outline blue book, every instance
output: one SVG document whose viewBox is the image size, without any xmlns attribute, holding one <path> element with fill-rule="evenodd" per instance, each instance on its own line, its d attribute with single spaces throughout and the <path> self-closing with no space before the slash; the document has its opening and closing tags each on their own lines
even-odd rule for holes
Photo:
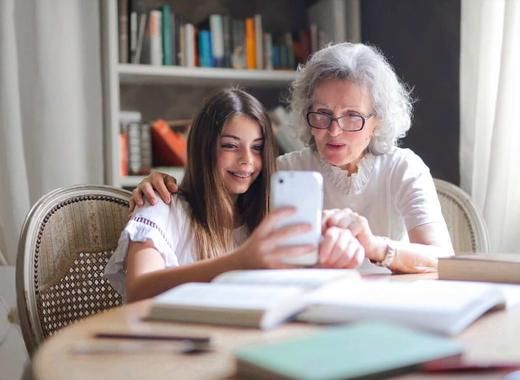
<svg viewBox="0 0 520 380">
<path fill-rule="evenodd" d="M 463 350 L 462 345 L 453 340 L 395 325 L 379 322 L 365 322 L 326 329 L 319 332 L 275 342 L 242 347 L 235 352 L 238 378 L 258 379 L 361 379 L 382 377 L 386 378 L 396 374 L 412 371 L 423 363 L 438 359 L 459 357 Z"/>
<path fill-rule="evenodd" d="M 199 47 L 200 67 L 213 67 L 213 58 L 211 42 L 211 33 L 207 30 L 201 30 L 198 35 L 199 39 Z"/>
</svg>

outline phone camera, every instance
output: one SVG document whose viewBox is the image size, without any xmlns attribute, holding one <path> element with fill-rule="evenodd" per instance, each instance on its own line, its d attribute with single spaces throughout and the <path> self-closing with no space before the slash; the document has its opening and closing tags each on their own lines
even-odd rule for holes
<svg viewBox="0 0 520 380">
<path fill-rule="evenodd" d="M 283 179 L 279 179 L 279 181 L 277 181 L 281 184 L 285 182 L 284 181 Z"/>
</svg>

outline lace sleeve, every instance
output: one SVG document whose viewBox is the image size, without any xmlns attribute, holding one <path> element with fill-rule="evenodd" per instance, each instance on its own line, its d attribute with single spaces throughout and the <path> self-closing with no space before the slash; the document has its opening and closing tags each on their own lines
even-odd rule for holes
<svg viewBox="0 0 520 380">
<path fill-rule="evenodd" d="M 125 298 L 125 287 L 126 265 L 129 242 L 138 242 L 151 241 L 156 249 L 162 256 L 167 267 L 175 266 L 179 265 L 177 257 L 175 253 L 179 237 L 175 234 L 176 228 L 175 224 L 183 221 L 178 220 L 174 220 L 176 214 L 171 212 L 170 206 L 160 201 L 154 206 L 147 204 L 143 207 L 138 209 L 132 216 L 121 235 L 116 249 L 105 269 L 105 277 L 111 284 L 115 290 Z"/>
</svg>

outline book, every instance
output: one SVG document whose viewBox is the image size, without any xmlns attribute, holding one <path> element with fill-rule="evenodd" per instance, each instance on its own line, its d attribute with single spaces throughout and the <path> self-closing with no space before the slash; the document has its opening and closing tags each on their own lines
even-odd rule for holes
<svg viewBox="0 0 520 380">
<path fill-rule="evenodd" d="M 222 15 L 218 14 L 212 14 L 209 18 L 210 29 L 211 35 L 211 50 L 213 57 L 213 67 L 224 67 L 224 47 L 223 24 L 223 20 Z"/>
<path fill-rule="evenodd" d="M 326 285 L 309 294 L 306 298 L 306 309 L 298 316 L 298 320 L 314 323 L 342 323 L 361 320 L 372 319 L 397 323 L 446 335 L 456 335 L 490 309 L 506 307 L 506 298 L 500 287 L 491 284 L 433 280 L 403 281 L 385 281 L 363 280 L 349 284 L 347 289 L 344 284 L 334 284 Z"/>
<path fill-rule="evenodd" d="M 256 69 L 264 69 L 264 60 L 263 39 L 263 35 L 262 16 L 259 14 L 254 14 L 254 23 L 255 33 L 254 31 L 255 39 L 255 51 L 256 65 Z"/>
<path fill-rule="evenodd" d="M 162 12 L 158 10 L 152 10 L 149 14 L 149 31 L 148 29 L 150 43 L 149 48 L 150 63 L 153 65 L 163 65 L 163 54 L 162 31 Z"/>
<path fill-rule="evenodd" d="M 128 157 L 128 174 L 133 175 L 142 175 L 149 174 L 152 166 L 152 158 L 150 129 L 150 125 L 146 123 L 130 122 L 127 127 Z"/>
<path fill-rule="evenodd" d="M 174 132 L 170 127 L 169 123 L 160 119 L 153 122 L 151 130 L 153 158 L 154 166 L 185 166 L 187 162 L 187 142 L 184 136 L 180 133 Z"/>
<path fill-rule="evenodd" d="M 364 322 L 340 327 L 330 328 L 322 331 L 280 341 L 241 347 L 234 352 L 236 361 L 237 377 L 251 379 L 352 379 L 385 378 L 401 373 L 412 371 L 421 364 L 439 359 L 459 357 L 463 350 L 462 344 L 446 338 L 390 324 L 378 322 Z"/>
<path fill-rule="evenodd" d="M 304 294 L 327 283 L 341 281 L 350 281 L 359 279 L 359 273 L 353 270 L 311 269 L 290 269 L 286 270 L 247 270 L 226 272 L 218 276 L 210 283 L 189 283 L 178 286 L 153 298 L 148 318 L 153 319 L 195 323 L 208 323 L 269 329 L 292 317 L 303 309 L 305 300 Z"/>
<path fill-rule="evenodd" d="M 162 17 L 161 21 L 162 31 L 162 41 L 163 61 L 163 65 L 173 65 L 172 39 L 171 11 L 169 4 L 162 4 L 161 7 L 161 11 Z"/>
<path fill-rule="evenodd" d="M 245 43 L 246 65 L 247 69 L 256 69 L 256 43 L 255 30 L 254 17 L 249 17 L 245 19 Z"/>
<path fill-rule="evenodd" d="M 119 116 L 120 131 L 119 135 L 120 170 L 120 174 L 123 176 L 127 176 L 129 173 L 129 144 L 128 127 L 129 123 L 133 123 L 140 124 L 142 117 L 140 112 L 136 111 L 120 111 Z M 134 139 L 139 137 L 135 136 Z"/>
<path fill-rule="evenodd" d="M 504 254 L 482 255 L 469 254 L 467 255 L 461 255 L 444 258 L 439 258 L 438 271 L 439 279 L 448 280 L 461 280 L 491 282 L 520 283 L 520 255 L 516 254 Z"/>
<path fill-rule="evenodd" d="M 138 64 L 144 61 L 142 58 L 143 47 L 145 43 L 146 28 L 147 22 L 147 13 L 140 13 L 138 19 L 137 38 L 135 51 L 131 58 L 131 63 Z"/>
<path fill-rule="evenodd" d="M 246 56 L 245 33 L 245 24 L 244 20 L 232 20 L 232 47 L 231 64 L 232 68 L 237 69 L 242 69 L 246 68 Z"/>
<path fill-rule="evenodd" d="M 213 56 L 212 52 L 211 35 L 210 31 L 206 30 L 200 30 L 198 34 L 199 42 L 198 46 L 199 50 L 200 63 L 200 67 L 213 67 Z"/>
<path fill-rule="evenodd" d="M 119 63 L 128 63 L 128 43 L 129 39 L 128 34 L 128 4 L 127 0 L 118 0 L 118 17 L 119 49 Z"/>
<path fill-rule="evenodd" d="M 232 46 L 232 20 L 230 16 L 226 15 L 222 15 L 222 23 L 223 27 L 222 31 L 223 37 L 224 64 L 224 67 L 231 68 Z"/>
</svg>

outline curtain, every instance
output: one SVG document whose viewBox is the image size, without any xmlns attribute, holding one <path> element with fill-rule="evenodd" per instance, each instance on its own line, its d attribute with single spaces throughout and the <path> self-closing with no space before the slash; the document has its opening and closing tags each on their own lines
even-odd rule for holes
<svg viewBox="0 0 520 380">
<path fill-rule="evenodd" d="M 520 108 L 520 0 L 461 0 L 461 60 L 460 64 L 461 96 L 461 130 L 460 149 L 461 187 L 470 194 L 482 211 L 489 231 L 491 252 L 520 252 L 520 164 L 520 118 L 518 112 Z"/>
<path fill-rule="evenodd" d="M 31 206 L 45 193 L 57 187 L 80 183 L 103 183 L 102 112 L 102 89 L 101 82 L 99 1 L 67 0 L 0 0 L 0 248 L 10 264 L 14 264 L 18 239 L 22 223 Z"/>
</svg>

